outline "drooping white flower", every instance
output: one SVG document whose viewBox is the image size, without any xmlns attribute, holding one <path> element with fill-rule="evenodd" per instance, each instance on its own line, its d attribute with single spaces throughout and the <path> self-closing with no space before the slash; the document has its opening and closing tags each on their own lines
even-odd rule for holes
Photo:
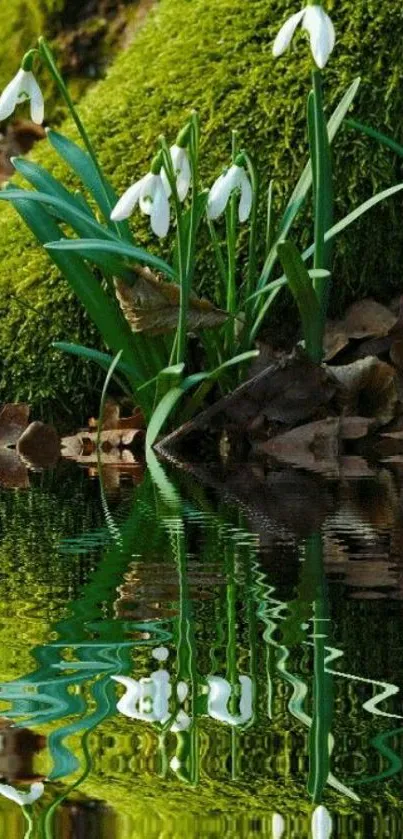
<svg viewBox="0 0 403 839">
<path fill-rule="evenodd" d="M 41 797 L 44 791 L 44 784 L 40 782 L 31 783 L 30 792 L 23 792 L 14 788 L 13 786 L 6 784 L 0 784 L 0 794 L 5 797 L 21 806 L 29 805 L 33 803 Z"/>
<path fill-rule="evenodd" d="M 218 218 L 224 212 L 231 195 L 234 190 L 240 190 L 239 215 L 240 222 L 246 221 L 251 211 L 252 203 L 252 188 L 247 174 L 243 166 L 234 163 L 224 174 L 220 175 L 211 188 L 208 199 L 207 208 L 208 217 L 213 220 Z"/>
<path fill-rule="evenodd" d="M 272 817 L 272 839 L 282 839 L 286 827 L 284 819 L 279 813 L 274 813 Z"/>
<path fill-rule="evenodd" d="M 313 839 L 330 839 L 332 832 L 332 820 L 327 808 L 323 805 L 319 805 L 314 811 L 312 817 L 312 835 Z"/>
<path fill-rule="evenodd" d="M 161 238 L 165 237 L 169 229 L 170 215 L 169 201 L 166 189 L 162 178 L 161 173 L 156 174 L 150 172 L 127 189 L 115 206 L 111 214 L 112 221 L 120 221 L 129 217 L 139 202 L 141 211 L 150 216 L 151 223 L 151 227 L 154 233 Z"/>
<path fill-rule="evenodd" d="M 334 47 L 335 43 L 335 32 L 333 24 L 330 18 L 324 10 L 322 6 L 318 4 L 309 5 L 291 16 L 283 25 L 278 33 L 273 45 L 273 55 L 276 57 L 282 55 L 289 46 L 297 26 L 301 21 L 302 27 L 309 33 L 312 54 L 316 64 L 321 70 L 325 66 Z"/>
<path fill-rule="evenodd" d="M 179 200 L 184 201 L 188 193 L 191 182 L 191 171 L 188 153 L 185 147 L 174 144 L 170 149 L 170 153 L 173 167 L 176 177 L 176 186 Z M 161 173 L 167 195 L 170 196 L 171 188 L 164 167 Z"/>
<path fill-rule="evenodd" d="M 3 91 L 0 98 L 0 122 L 9 117 L 14 111 L 17 105 L 28 100 L 30 101 L 30 112 L 32 121 L 37 124 L 42 124 L 44 117 L 44 101 L 42 93 L 38 84 L 32 72 L 20 68 L 16 75 Z"/>
</svg>

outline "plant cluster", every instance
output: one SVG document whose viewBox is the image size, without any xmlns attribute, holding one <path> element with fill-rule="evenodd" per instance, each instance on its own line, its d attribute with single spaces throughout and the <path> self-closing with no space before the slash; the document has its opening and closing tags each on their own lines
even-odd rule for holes
<svg viewBox="0 0 403 839">
<path fill-rule="evenodd" d="M 32 68 L 38 59 L 49 71 L 69 109 L 85 148 L 52 130 L 47 130 L 48 141 L 80 180 L 84 191 L 68 191 L 50 172 L 28 160 L 17 158 L 12 163 L 34 190 L 7 188 L 0 193 L 0 199 L 10 201 L 48 252 L 85 307 L 112 355 L 66 342 L 56 346 L 68 352 L 90 358 L 112 373 L 142 409 L 148 422 L 147 443 L 152 445 L 171 413 L 186 396 L 179 418 L 186 419 L 199 409 L 212 385 L 218 381 L 222 392 L 232 388 L 256 353 L 256 340 L 275 296 L 287 285 L 299 308 L 305 349 L 312 360 L 320 364 L 323 354 L 323 336 L 330 291 L 333 239 L 370 208 L 403 188 L 403 183 L 388 188 L 369 199 L 338 222 L 333 222 L 333 190 L 330 145 L 358 91 L 359 80 L 354 81 L 327 122 L 325 118 L 321 76 L 335 43 L 334 26 L 320 3 L 308 3 L 307 7 L 290 17 L 281 28 L 272 48 L 275 58 L 287 49 L 299 22 L 309 35 L 313 61 L 312 88 L 308 96 L 307 111 L 310 158 L 280 218 L 273 219 L 273 179 L 267 186 L 260 183 L 258 166 L 232 131 L 232 158 L 209 190 L 202 185 L 200 174 L 200 127 L 197 113 L 193 113 L 170 147 L 163 135 L 148 172 L 127 189 L 119 200 L 106 176 L 45 39 L 23 57 L 21 68 L 0 97 L 0 119 L 6 119 L 19 103 L 29 99 L 33 122 L 44 121 L 44 101 Z M 218 277 L 215 301 L 199 300 L 193 292 L 200 226 L 207 225 L 211 238 Z M 176 242 L 172 263 L 137 245 L 127 220 L 137 206 L 150 220 L 152 232 L 163 240 L 173 227 Z M 312 189 L 314 210 L 313 243 L 301 254 L 289 237 L 294 222 Z M 204 358 L 202 371 L 188 371 L 189 336 L 197 332 Z M 248 257 L 239 264 L 239 236 L 241 226 L 248 224 Z M 267 191 L 267 225 L 263 235 L 258 225 L 258 206 Z M 258 264 L 259 241 L 264 234 L 265 243 L 263 264 Z M 66 236 L 66 227 L 74 233 L 74 239 Z M 280 265 L 285 274 L 275 277 Z"/>
</svg>

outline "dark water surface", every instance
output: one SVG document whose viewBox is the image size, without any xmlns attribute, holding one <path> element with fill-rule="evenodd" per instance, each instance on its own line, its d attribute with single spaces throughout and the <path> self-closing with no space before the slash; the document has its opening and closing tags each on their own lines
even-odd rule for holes
<svg viewBox="0 0 403 839">
<path fill-rule="evenodd" d="M 329 480 L 298 470 L 266 471 L 261 465 L 217 466 L 175 471 L 155 464 L 136 487 L 127 476 L 105 476 L 104 486 L 78 468 L 65 465 L 53 474 L 32 475 L 30 489 L 0 489 L 0 781 L 27 793 L 32 782 L 44 782 L 44 794 L 26 809 L 0 794 L 0 838 L 5 839 L 117 839 L 187 837 L 287 837 L 321 839 L 332 837 L 399 837 L 403 836 L 402 797 L 403 711 L 403 512 L 399 467 L 368 470 L 367 476 Z M 323 803 L 332 817 L 332 831 L 312 832 L 312 813 Z"/>
</svg>

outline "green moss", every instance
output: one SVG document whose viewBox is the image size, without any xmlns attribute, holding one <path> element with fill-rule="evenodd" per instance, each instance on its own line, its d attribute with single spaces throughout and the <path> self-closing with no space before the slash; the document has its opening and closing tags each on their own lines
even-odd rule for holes
<svg viewBox="0 0 403 839">
<path fill-rule="evenodd" d="M 203 152 L 208 162 L 204 172 L 207 184 L 229 158 L 230 128 L 239 128 L 241 141 L 259 161 L 264 182 L 275 176 L 279 198 L 285 200 L 306 159 L 305 108 L 310 56 L 300 34 L 288 56 L 274 62 L 270 46 L 278 27 L 295 5 L 268 0 L 162 0 L 129 49 L 117 59 L 106 80 L 93 87 L 83 100 L 81 111 L 107 170 L 119 191 L 146 171 L 161 129 L 172 139 L 193 106 L 200 111 L 204 131 Z M 3 301 L 5 290 L 32 284 L 31 290 L 19 291 L 24 301 L 39 308 L 52 324 L 39 332 L 37 321 L 12 302 L 0 328 L 0 353 L 5 364 L 0 385 L 0 398 L 30 395 L 36 403 L 59 396 L 62 400 L 87 398 L 86 382 L 76 382 L 84 367 L 72 361 L 60 361 L 49 347 L 50 337 L 94 341 L 94 335 L 45 256 L 36 247 L 11 210 L 1 212 L 0 258 L 2 266 Z M 372 0 L 358 0 L 353 6 L 345 0 L 332 10 L 339 40 L 326 73 L 325 97 L 331 110 L 354 77 L 361 73 L 363 79 L 354 114 L 399 137 L 403 132 L 400 86 L 403 16 L 396 0 L 386 7 Z M 383 299 L 401 286 L 402 227 L 399 199 L 378 208 L 337 241 L 335 268 L 338 306 L 369 292 Z M 379 189 L 398 181 L 401 168 L 394 155 L 345 127 L 335 143 L 335 175 L 338 217 Z M 48 149 L 38 149 L 35 156 L 59 174 L 65 174 Z M 209 263 L 199 265 L 196 279 L 199 286 L 212 285 Z M 305 224 L 304 239 L 312 235 Z"/>
<path fill-rule="evenodd" d="M 64 0 L 8 0 L 0 5 L 0 87 L 3 88 L 17 70 L 23 53 L 31 48 L 38 36 L 46 30 L 48 17 L 60 10 Z"/>
</svg>

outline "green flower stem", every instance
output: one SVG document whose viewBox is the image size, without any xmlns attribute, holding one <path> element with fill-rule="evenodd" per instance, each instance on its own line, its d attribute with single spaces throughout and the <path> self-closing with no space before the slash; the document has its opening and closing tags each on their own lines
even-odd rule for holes
<svg viewBox="0 0 403 839">
<path fill-rule="evenodd" d="M 178 326 L 175 340 L 176 346 L 176 362 L 179 364 L 184 362 L 186 352 L 187 334 L 187 320 L 189 296 L 187 285 L 187 271 L 188 245 L 183 222 L 182 208 L 178 195 L 176 185 L 176 175 L 173 169 L 172 160 L 169 147 L 164 136 L 161 134 L 160 139 L 164 167 L 172 192 L 172 197 L 174 205 L 177 227 L 178 279 L 179 277 L 180 296 Z"/>
<path fill-rule="evenodd" d="M 313 610 L 314 686 L 312 725 L 310 730 L 309 753 L 309 767 L 308 790 L 316 804 L 321 802 L 323 791 L 328 779 L 330 768 L 330 755 L 329 742 L 333 712 L 333 694 L 332 677 L 326 670 L 326 648 L 328 644 L 327 633 L 329 622 L 329 611 L 323 563 L 323 540 L 321 532 L 315 532 L 307 539 L 305 551 L 305 559 L 306 569 L 309 575 L 314 596 Z"/>
<path fill-rule="evenodd" d="M 107 185 L 93 146 L 84 126 L 74 105 L 67 87 L 58 69 L 52 52 L 45 39 L 41 36 L 38 40 L 39 52 L 65 101 L 88 153 L 98 173 L 104 192 L 106 201 L 111 211 L 113 209 Z M 115 225 L 118 236 L 121 238 L 119 227 Z M 109 223 L 111 218 L 105 217 Z"/>
<path fill-rule="evenodd" d="M 211 239 L 218 270 L 218 274 L 219 280 L 216 286 L 217 292 L 216 291 L 217 305 L 221 307 L 225 307 L 226 301 L 227 275 L 227 271 L 221 247 L 213 221 L 208 218 L 207 220 Z"/>
<path fill-rule="evenodd" d="M 226 209 L 227 258 L 228 260 L 227 285 L 226 310 L 231 314 L 235 314 L 237 310 L 236 287 L 236 237 L 237 233 L 236 214 L 236 205 L 237 197 L 233 193 Z M 226 328 L 227 338 L 227 354 L 232 356 L 234 348 L 235 326 L 235 320 L 231 317 Z"/>
<path fill-rule="evenodd" d="M 26 831 L 24 835 L 24 839 L 31 839 L 33 832 L 33 828 L 34 824 L 31 816 L 27 807 L 22 805 L 21 809 L 25 819 L 27 827 Z"/>
<path fill-rule="evenodd" d="M 249 176 L 252 188 L 252 205 L 250 221 L 249 249 L 248 254 L 248 264 L 247 279 L 245 289 L 245 294 L 247 300 L 255 289 L 256 276 L 257 272 L 257 263 L 256 259 L 257 251 L 257 219 L 259 195 L 259 180 L 256 168 L 250 157 L 244 151 L 243 154 L 246 162 Z M 245 309 L 247 310 L 250 304 L 247 303 Z"/>
<path fill-rule="evenodd" d="M 311 156 L 313 171 L 314 201 L 314 268 L 321 269 L 329 269 L 330 255 L 330 248 L 325 242 L 325 231 L 331 227 L 333 214 L 332 209 L 333 200 L 332 191 L 332 179 L 329 141 L 323 105 L 322 80 L 321 73 L 316 67 L 312 72 L 313 100 L 313 135 L 311 145 Z M 323 343 L 323 335 L 330 291 L 329 282 L 314 280 L 313 286 L 318 298 L 322 317 L 317 326 L 321 345 Z"/>
</svg>

